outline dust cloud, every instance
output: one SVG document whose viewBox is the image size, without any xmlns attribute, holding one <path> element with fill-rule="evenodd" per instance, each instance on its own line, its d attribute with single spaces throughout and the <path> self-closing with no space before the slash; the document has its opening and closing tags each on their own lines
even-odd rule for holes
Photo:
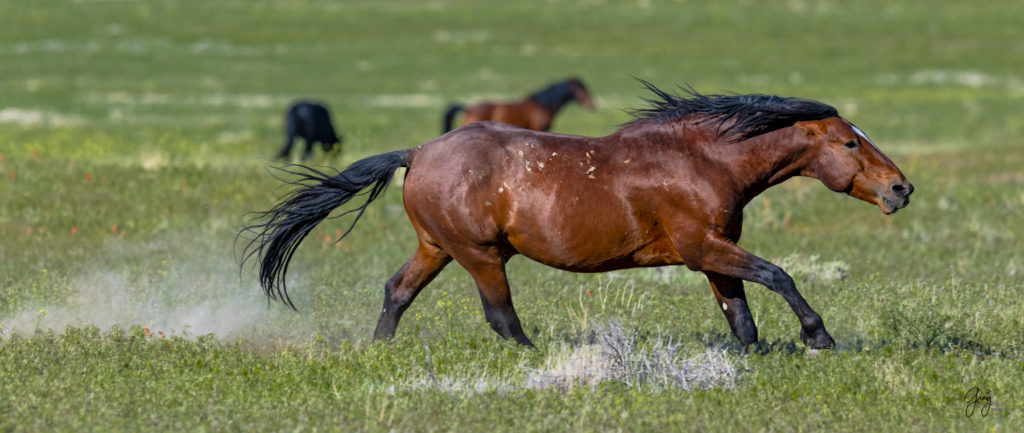
<svg viewBox="0 0 1024 433">
<path fill-rule="evenodd" d="M 128 329 L 134 326 L 149 328 L 153 335 L 191 338 L 211 334 L 223 340 L 251 339 L 263 330 L 286 327 L 291 334 L 313 328 L 302 322 L 304 316 L 295 314 L 276 304 L 268 305 L 261 289 L 252 281 L 239 280 L 238 265 L 229 258 L 198 257 L 187 261 L 164 260 L 144 272 L 125 264 L 126 269 L 97 271 L 67 280 L 69 295 L 57 305 L 28 305 L 12 316 L 0 319 L 0 337 L 8 337 L 14 334 L 27 335 L 48 330 L 60 334 L 68 327 L 96 327 L 105 332 L 113 328 Z"/>
</svg>

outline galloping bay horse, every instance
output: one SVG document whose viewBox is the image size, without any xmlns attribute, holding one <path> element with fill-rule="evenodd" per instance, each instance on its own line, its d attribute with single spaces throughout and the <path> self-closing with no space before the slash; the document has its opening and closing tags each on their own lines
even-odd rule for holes
<svg viewBox="0 0 1024 433">
<path fill-rule="evenodd" d="M 554 117 L 567 102 L 575 101 L 585 108 L 594 109 L 593 99 L 582 81 L 576 78 L 570 78 L 566 80 L 555 83 L 528 96 L 523 101 L 507 103 L 483 102 L 471 106 L 467 108 L 459 104 L 452 104 L 444 114 L 442 133 L 450 131 L 457 113 L 464 110 L 465 114 L 462 125 L 474 122 L 490 120 L 497 121 L 538 131 L 546 131 L 550 129 Z"/>
<path fill-rule="evenodd" d="M 495 122 L 474 123 L 416 147 L 366 158 L 333 175 L 309 169 L 291 170 L 298 188 L 247 230 L 255 234 L 245 251 L 245 258 L 258 257 L 261 283 L 267 296 L 293 307 L 285 286 L 286 267 L 301 241 L 334 210 L 367 188 L 365 202 L 350 210 L 358 216 L 384 192 L 398 167 L 407 167 L 403 189 L 404 205 L 420 243 L 412 256 L 385 285 L 383 308 L 373 338 L 392 338 L 401 316 L 422 289 L 453 259 L 475 279 L 488 323 L 500 336 L 531 346 L 514 309 L 504 264 L 517 253 L 549 266 L 573 272 L 598 272 L 637 267 L 680 265 L 705 273 L 718 304 L 745 351 L 758 343 L 758 333 L 748 307 L 742 280 L 759 283 L 784 297 L 801 322 L 800 340 L 815 350 L 835 345 L 821 318 L 801 296 L 787 272 L 737 246 L 741 231 L 744 205 L 761 192 L 794 176 L 816 177 L 828 188 L 876 205 L 887 215 L 907 206 L 913 187 L 899 170 L 860 130 L 829 105 L 811 100 L 762 95 L 701 95 L 689 88 L 686 96 L 672 95 L 643 82 L 655 95 L 649 108 L 634 111 L 635 119 L 607 137 L 584 137 L 532 131 Z"/>
<path fill-rule="evenodd" d="M 319 103 L 306 101 L 296 101 L 286 112 L 285 126 L 286 140 L 277 157 L 288 160 L 296 137 L 301 137 L 305 142 L 305 150 L 302 158 L 307 159 L 312 156 L 314 145 L 318 142 L 322 145 L 324 152 L 331 152 L 335 145 L 341 146 L 342 140 L 333 127 L 329 112 L 325 106 Z"/>
</svg>

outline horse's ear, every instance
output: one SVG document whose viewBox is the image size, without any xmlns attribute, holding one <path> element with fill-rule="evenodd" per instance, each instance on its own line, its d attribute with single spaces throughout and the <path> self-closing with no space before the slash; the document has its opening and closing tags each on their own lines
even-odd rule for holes
<svg viewBox="0 0 1024 433">
<path fill-rule="evenodd" d="M 796 122 L 794 126 L 802 130 L 809 136 L 823 135 L 825 132 L 825 128 L 821 121 L 817 120 L 811 121 L 800 121 Z"/>
</svg>

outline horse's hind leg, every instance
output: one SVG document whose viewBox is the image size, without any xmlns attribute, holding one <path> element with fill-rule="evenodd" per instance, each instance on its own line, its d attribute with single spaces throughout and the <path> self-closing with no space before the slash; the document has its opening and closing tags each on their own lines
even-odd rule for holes
<svg viewBox="0 0 1024 433">
<path fill-rule="evenodd" d="M 399 321 L 402 315 L 422 289 L 436 277 L 440 272 L 452 259 L 447 253 L 438 247 L 421 242 L 413 256 L 402 267 L 386 284 L 384 304 L 374 335 L 374 340 L 387 339 L 393 337 Z"/>
<path fill-rule="evenodd" d="M 751 345 L 755 345 L 755 349 L 759 350 L 758 335 L 757 329 L 750 312 L 747 302 L 742 280 L 714 273 L 705 273 L 714 292 L 718 306 L 723 312 L 735 336 L 740 340 L 744 351 L 749 353 Z"/>
<path fill-rule="evenodd" d="M 492 329 L 504 338 L 512 338 L 520 344 L 531 347 L 535 346 L 524 333 L 518 316 L 514 309 L 505 269 L 505 261 L 495 247 L 489 247 L 482 250 L 465 250 L 453 255 L 458 262 L 467 270 L 476 282 L 481 299 L 486 319 Z"/>
</svg>

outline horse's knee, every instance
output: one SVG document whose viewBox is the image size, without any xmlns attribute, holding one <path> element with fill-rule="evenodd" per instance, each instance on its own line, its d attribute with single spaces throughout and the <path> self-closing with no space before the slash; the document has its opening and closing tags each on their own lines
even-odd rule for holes
<svg viewBox="0 0 1024 433">
<path fill-rule="evenodd" d="M 780 268 L 774 265 L 773 268 L 767 273 L 770 274 L 768 287 L 772 290 L 781 294 L 785 294 L 796 289 L 794 281 L 790 275 Z"/>
</svg>

